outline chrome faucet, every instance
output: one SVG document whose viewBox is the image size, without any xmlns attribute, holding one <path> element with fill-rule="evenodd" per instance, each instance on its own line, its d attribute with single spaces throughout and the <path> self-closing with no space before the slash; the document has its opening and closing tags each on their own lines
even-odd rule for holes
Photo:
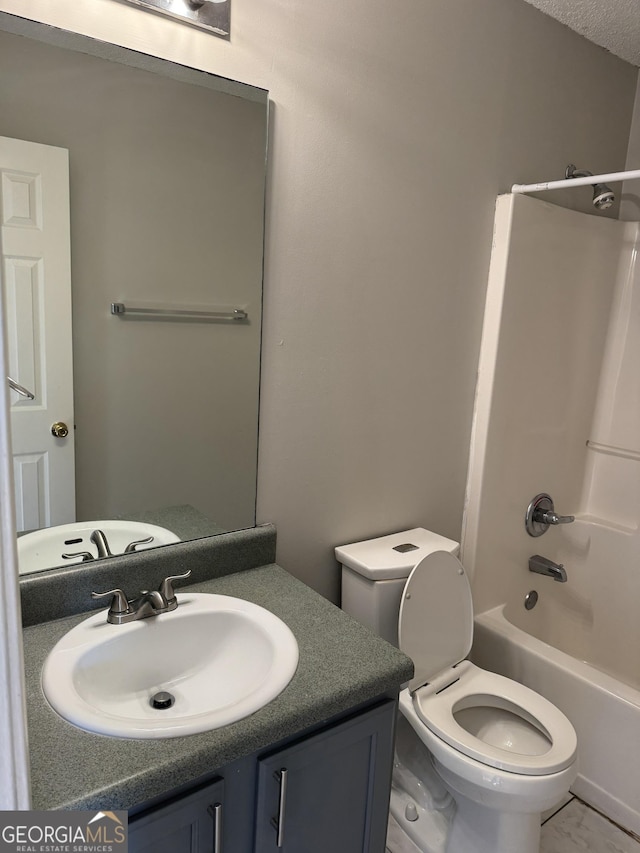
<svg viewBox="0 0 640 853">
<path fill-rule="evenodd" d="M 187 578 L 192 574 L 190 569 L 186 573 L 165 578 L 157 591 L 142 590 L 138 597 L 128 600 L 122 589 L 117 588 L 104 593 L 91 592 L 92 598 L 99 599 L 108 596 L 113 596 L 107 615 L 107 622 L 119 625 L 171 611 L 177 609 L 178 603 L 173 587 L 175 581 Z"/>
<path fill-rule="evenodd" d="M 567 582 L 567 574 L 564 566 L 539 555 L 535 555 L 529 558 L 529 571 L 550 577 L 559 582 Z"/>
</svg>

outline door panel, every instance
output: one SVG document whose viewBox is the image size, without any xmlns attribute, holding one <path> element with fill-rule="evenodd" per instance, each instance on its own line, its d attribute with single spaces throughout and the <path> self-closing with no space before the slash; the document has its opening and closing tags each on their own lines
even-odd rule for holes
<svg viewBox="0 0 640 853">
<path fill-rule="evenodd" d="M 371 711 L 261 759 L 259 763 L 259 774 L 255 853 L 383 853 L 385 846 L 389 788 L 393 753 L 393 736 L 396 704 L 391 701 Z"/>
<path fill-rule="evenodd" d="M 224 781 L 220 779 L 195 793 L 184 796 L 167 805 L 163 805 L 131 822 L 129 828 L 129 853 L 223 853 L 222 844 L 222 823 L 224 819 Z"/>
<path fill-rule="evenodd" d="M 34 401 L 10 391 L 17 527 L 19 531 L 75 521 L 75 494 L 71 320 L 71 297 L 68 152 L 64 149 L 0 137 L 0 249 L 2 256 L 0 275 L 6 305 L 10 376 L 35 394 Z M 51 425 L 60 420 L 69 426 L 68 438 L 55 438 L 51 433 Z"/>
</svg>

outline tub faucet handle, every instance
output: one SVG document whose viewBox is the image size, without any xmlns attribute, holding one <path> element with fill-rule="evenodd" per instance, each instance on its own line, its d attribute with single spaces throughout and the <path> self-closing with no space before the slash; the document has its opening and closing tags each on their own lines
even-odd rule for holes
<svg viewBox="0 0 640 853">
<path fill-rule="evenodd" d="M 547 531 L 551 525 L 569 524 L 575 521 L 575 516 L 571 515 L 563 516 L 556 513 L 553 500 L 549 494 L 545 493 L 540 493 L 533 498 L 528 507 L 525 517 L 525 527 L 529 535 L 533 537 L 538 537 Z"/>
<path fill-rule="evenodd" d="M 555 525 L 572 523 L 575 519 L 575 516 L 571 515 L 565 516 L 561 516 L 552 511 L 537 510 L 534 514 L 534 520 L 544 524 Z"/>
</svg>

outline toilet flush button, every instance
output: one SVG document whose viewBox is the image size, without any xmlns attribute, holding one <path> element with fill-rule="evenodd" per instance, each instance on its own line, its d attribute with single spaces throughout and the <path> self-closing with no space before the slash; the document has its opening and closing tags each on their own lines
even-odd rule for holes
<svg viewBox="0 0 640 853">
<path fill-rule="evenodd" d="M 415 803 L 410 801 L 406 806 L 405 811 L 405 816 L 407 820 L 413 822 L 418 820 L 418 813 L 417 808 Z"/>
</svg>

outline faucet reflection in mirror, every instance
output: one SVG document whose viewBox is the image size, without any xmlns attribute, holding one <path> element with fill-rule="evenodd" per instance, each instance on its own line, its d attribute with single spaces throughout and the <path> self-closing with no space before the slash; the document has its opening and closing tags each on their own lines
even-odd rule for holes
<svg viewBox="0 0 640 853">
<path fill-rule="evenodd" d="M 181 540 L 255 525 L 267 101 L 267 92 L 166 62 L 0 13 L 1 133 L 13 143 L 62 152 L 69 165 L 67 228 L 71 231 L 70 297 L 57 299 L 53 325 L 69 324 L 64 338 L 74 345 L 68 382 L 49 377 L 50 358 L 26 345 L 50 340 L 27 307 L 48 296 L 38 257 L 11 267 L 7 276 L 10 372 L 35 394 L 32 402 L 11 392 L 15 480 L 22 493 L 32 489 L 18 529 L 28 531 L 59 524 L 120 518 L 134 519 L 174 529 Z M 110 304 L 172 306 L 238 309 L 232 322 L 129 322 L 113 320 Z M 55 459 L 70 449 L 75 466 L 71 510 L 60 516 L 61 498 L 43 493 Z M 18 446 L 54 386 L 70 389 L 73 399 L 49 413 L 34 447 Z M 184 523 L 178 531 L 163 514 L 175 507 L 189 511 L 199 524 Z M 35 172 L 33 168 L 16 168 L 0 159 L 2 176 Z M 68 437 L 50 435 L 53 422 L 69 424 Z M 28 200 L 31 188 L 15 197 Z"/>
<path fill-rule="evenodd" d="M 164 515 L 167 523 L 183 533 L 182 538 L 168 527 L 128 520 L 102 520 L 55 526 L 19 536 L 17 547 L 19 570 L 21 575 L 63 565 L 83 565 L 122 554 L 129 554 L 163 545 L 176 543 L 185 538 L 183 524 L 190 519 L 194 531 L 194 510 L 185 507 L 168 510 Z M 203 536 L 207 533 L 206 518 L 203 523 Z"/>
</svg>

